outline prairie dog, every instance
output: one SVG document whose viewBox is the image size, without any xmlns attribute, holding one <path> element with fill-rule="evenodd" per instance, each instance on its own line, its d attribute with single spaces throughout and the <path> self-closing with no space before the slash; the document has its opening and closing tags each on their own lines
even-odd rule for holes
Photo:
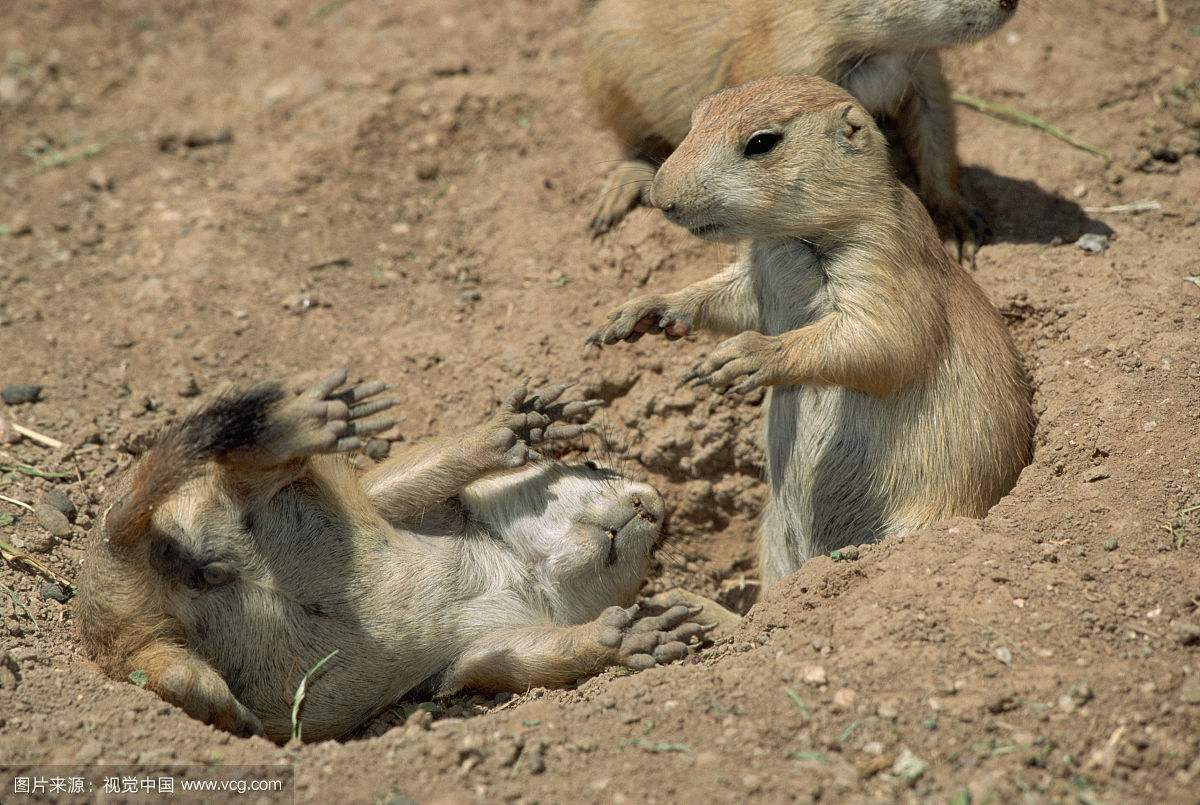
<svg viewBox="0 0 1200 805">
<path fill-rule="evenodd" d="M 849 90 L 873 116 L 894 120 L 903 149 L 912 165 L 920 197 L 948 234 L 961 258 L 971 259 L 983 231 L 982 221 L 961 196 L 950 93 L 936 52 L 941 48 L 984 38 L 1000 28 L 1015 12 L 1019 0 L 600 0 L 588 12 L 583 25 L 584 85 L 601 125 L 615 135 L 626 158 L 612 172 L 590 225 L 596 235 L 613 227 L 640 199 L 656 168 L 686 136 L 692 107 L 703 97 L 722 88 L 777 74 L 818 75 Z"/>
<path fill-rule="evenodd" d="M 1012 485 L 1030 458 L 1034 416 L 1022 363 L 1000 317 L 968 273 L 944 253 L 927 212 L 891 170 L 886 141 L 865 107 L 844 90 L 817 77 L 768 78 L 717 93 L 698 105 L 690 132 L 655 177 L 649 198 L 669 219 L 708 241 L 741 241 L 739 260 L 721 273 L 674 293 L 639 297 L 618 308 L 590 341 L 606 345 L 656 332 L 679 338 L 695 328 L 736 335 L 720 344 L 685 378 L 733 394 L 770 386 L 765 432 L 769 500 L 760 523 L 760 571 L 765 586 L 774 583 L 814 555 L 922 526 L 951 515 L 981 517 Z"/>
<path fill-rule="evenodd" d="M 564 385 L 531 394 L 519 387 L 488 422 L 462 435 L 421 444 L 358 477 L 342 453 L 391 423 L 369 418 L 394 404 L 374 397 L 386 387 L 376 382 L 344 390 L 344 369 L 295 397 L 273 382 L 222 395 L 165 432 L 136 468 L 96 526 L 79 585 L 80 629 L 88 652 L 116 680 L 140 671 L 145 686 L 194 717 L 239 734 L 260 733 L 281 742 L 290 736 L 292 697 L 306 670 L 337 651 L 309 685 L 302 713 L 303 739 L 340 737 L 414 689 L 443 694 L 463 688 L 508 691 L 567 684 L 616 663 L 640 669 L 679 658 L 706 628 L 689 620 L 698 609 L 679 605 L 656 617 L 641 617 L 632 602 L 644 578 L 663 518 L 663 503 L 653 488 L 591 463 L 576 465 L 540 460 L 530 445 L 578 436 L 598 401 L 559 402 Z"/>
</svg>

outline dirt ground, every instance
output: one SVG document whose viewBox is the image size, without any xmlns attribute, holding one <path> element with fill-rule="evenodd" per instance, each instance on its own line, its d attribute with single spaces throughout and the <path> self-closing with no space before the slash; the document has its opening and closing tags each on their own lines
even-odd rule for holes
<svg viewBox="0 0 1200 805">
<path fill-rule="evenodd" d="M 608 801 L 956 801 L 1200 802 L 1200 278 L 1200 162 L 1200 1 L 1167 0 L 1171 23 L 1160 25 L 1151 0 L 1030 0 L 999 36 L 947 55 L 956 89 L 1034 112 L 1110 153 L 1104 160 L 1044 135 L 959 108 L 966 189 L 994 223 L 996 240 L 980 252 L 976 278 L 1007 318 L 1036 383 L 1037 452 L 1015 489 L 982 521 L 959 520 L 861 550 L 857 561 L 814 560 L 752 608 L 740 633 L 676 665 L 634 675 L 610 673 L 567 691 L 534 691 L 503 704 L 470 696 L 437 705 L 431 721 L 401 706 L 349 742 L 285 747 L 227 736 L 194 721 L 131 684 L 110 682 L 88 667 L 72 632 L 72 606 L 44 597 L 45 581 L 22 566 L 0 565 L 0 763 L 295 764 L 298 800 Z M 0 444 L 0 463 L 65 474 L 51 479 L 0 470 L 0 495 L 35 503 L 58 489 L 79 509 L 73 526 L 52 538 L 30 512 L 0 501 L 0 536 L 72 578 L 106 487 L 145 445 L 145 435 L 227 381 L 340 365 L 396 383 L 404 419 L 389 438 L 402 442 L 476 423 L 518 378 L 574 378 L 609 400 L 606 453 L 651 476 L 671 505 L 669 535 L 648 588 L 683 584 L 743 609 L 754 601 L 753 520 L 763 499 L 759 404 L 675 390 L 675 379 L 715 341 L 707 338 L 585 352 L 581 341 L 610 307 L 643 289 L 672 289 L 712 273 L 730 256 L 639 209 L 615 233 L 593 242 L 584 227 L 614 148 L 590 123 L 578 86 L 578 0 L 344 0 L 266 3 L 45 0 L 0 6 L 0 382 L 44 385 L 39 402 L 0 407 L 1 414 L 66 444 Z M 1108 251 L 1092 255 L 1073 244 L 1085 232 L 1110 235 Z M 1138 214 L 1104 209 L 1146 198 L 1161 206 Z"/>
</svg>

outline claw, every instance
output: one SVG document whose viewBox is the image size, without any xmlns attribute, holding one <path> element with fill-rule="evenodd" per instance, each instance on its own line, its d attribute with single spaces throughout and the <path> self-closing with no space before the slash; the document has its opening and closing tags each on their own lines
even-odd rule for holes
<svg viewBox="0 0 1200 805">
<path fill-rule="evenodd" d="M 515 411 L 523 403 L 528 392 L 527 383 L 523 382 L 522 384 L 511 391 L 502 401 L 501 406 L 504 410 Z"/>
<path fill-rule="evenodd" d="M 572 382 L 564 382 L 538 391 L 527 404 L 535 410 L 539 410 L 545 406 L 555 402 L 567 389 L 575 384 Z"/>
<path fill-rule="evenodd" d="M 697 365 L 682 377 L 677 386 L 677 388 L 682 388 L 688 385 L 692 381 L 697 380 L 703 376 L 700 365 Z"/>
</svg>

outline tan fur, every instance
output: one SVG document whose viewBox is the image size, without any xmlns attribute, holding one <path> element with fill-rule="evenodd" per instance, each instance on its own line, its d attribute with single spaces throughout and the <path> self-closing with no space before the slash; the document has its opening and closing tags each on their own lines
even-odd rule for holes
<svg viewBox="0 0 1200 805">
<path fill-rule="evenodd" d="M 596 208 L 591 227 L 599 234 L 614 225 L 638 202 L 657 165 L 687 134 L 691 109 L 703 97 L 719 89 L 776 74 L 811 74 L 837 83 L 856 95 L 874 116 L 896 118 L 903 148 L 913 165 L 920 197 L 970 259 L 982 226 L 959 192 L 954 123 L 937 49 L 987 36 L 1010 19 L 1018 0 L 611 0 L 599 0 L 586 16 L 583 27 L 584 83 L 600 124 L 614 134 L 627 159 L 615 169 Z"/>
<path fill-rule="evenodd" d="M 467 686 L 519 691 L 533 686 L 567 684 L 617 662 L 641 668 L 684 656 L 687 642 L 703 634 L 692 607 L 676 607 L 658 618 L 640 617 L 629 605 L 643 580 L 664 511 L 656 490 L 598 466 L 537 461 L 529 445 L 573 438 L 591 427 L 569 421 L 585 419 L 600 401 L 556 402 L 565 385 L 530 394 L 518 388 L 487 423 L 458 436 L 415 446 L 360 478 L 342 454 L 390 422 L 364 418 L 394 403 L 362 401 L 385 388 L 379 383 L 340 391 L 344 370 L 297 398 L 281 394 L 278 385 L 225 394 L 165 433 L 97 524 L 79 583 L 79 627 L 89 653 L 106 673 L 119 680 L 131 677 L 193 716 L 227 730 L 285 740 L 290 734 L 292 696 L 305 672 L 333 651 L 339 652 L 309 684 L 302 720 L 305 739 L 337 738 L 413 690 L 446 694 Z"/>
<path fill-rule="evenodd" d="M 719 275 L 674 293 L 640 297 L 619 308 L 591 341 L 608 344 L 661 332 L 677 337 L 697 328 L 735 335 L 718 346 L 688 377 L 739 394 L 770 385 L 766 430 L 768 478 L 772 493 L 760 530 L 760 572 L 768 585 L 794 570 L 808 557 L 957 515 L 980 517 L 1010 488 L 1030 458 L 1033 422 L 1027 379 L 1001 318 L 966 271 L 944 254 L 927 212 L 893 173 L 884 137 L 864 108 L 842 89 L 817 78 L 778 77 L 719 92 L 700 103 L 689 134 L 656 175 L 650 198 L 673 221 L 710 240 L 741 241 L 739 261 Z M 778 137 L 772 150 L 746 156 L 748 139 L 762 131 Z"/>
</svg>

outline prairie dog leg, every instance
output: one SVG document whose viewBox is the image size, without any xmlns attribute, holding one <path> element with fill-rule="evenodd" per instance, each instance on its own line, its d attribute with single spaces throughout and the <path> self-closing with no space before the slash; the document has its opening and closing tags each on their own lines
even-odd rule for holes
<svg viewBox="0 0 1200 805">
<path fill-rule="evenodd" d="M 924 53 L 912 67 L 913 86 L 897 117 L 901 138 L 917 178 L 920 197 L 945 235 L 947 248 L 959 261 L 974 265 L 976 252 L 987 236 L 987 226 L 981 214 L 970 206 L 962 196 L 959 185 L 959 166 L 956 153 L 956 135 L 951 96 L 937 53 Z"/>
<path fill-rule="evenodd" d="M 172 643 L 157 642 L 140 649 L 128 661 L 131 672 L 145 674 L 144 687 L 156 693 L 166 701 L 179 707 L 196 719 L 222 730 L 241 736 L 263 734 L 263 727 L 258 718 L 237 700 L 222 677 L 209 665 L 186 649 Z"/>
<path fill-rule="evenodd" d="M 653 179 L 657 169 L 653 164 L 643 158 L 631 158 L 618 163 L 609 174 L 603 190 L 594 208 L 589 228 L 593 236 L 599 236 L 609 231 L 615 226 L 636 206 L 644 201 L 644 195 Z"/>
<path fill-rule="evenodd" d="M 699 613 L 692 618 L 693 622 L 712 627 L 712 631 L 708 633 L 710 638 L 717 639 L 731 635 L 742 622 L 742 617 L 724 607 L 715 601 L 700 595 L 681 588 L 674 588 L 645 599 L 646 604 L 659 608 L 666 609 L 681 605 L 700 609 Z"/>
<path fill-rule="evenodd" d="M 440 693 L 447 694 L 465 688 L 480 690 L 520 692 L 533 687 L 561 687 L 598 673 L 611 665 L 620 665 L 639 670 L 681 659 L 686 655 L 688 643 L 706 633 L 710 628 L 690 620 L 699 612 L 695 608 L 676 606 L 656 617 L 640 617 L 637 605 L 629 608 L 609 607 L 595 621 L 577 626 L 550 626 L 516 627 L 490 632 L 468 647 L 445 677 Z"/>
<path fill-rule="evenodd" d="M 802 563 L 808 559 L 811 552 L 810 540 L 803 538 L 796 533 L 785 514 L 779 511 L 779 506 L 773 498 L 766 505 L 758 528 L 759 570 L 760 581 L 764 592 L 779 581 L 799 569 Z"/>
<path fill-rule="evenodd" d="M 497 470 L 519 467 L 539 456 L 533 448 L 541 444 L 571 439 L 593 429 L 586 421 L 594 410 L 603 404 L 602 400 L 559 401 L 570 384 L 558 384 L 531 393 L 524 385 L 517 387 L 505 398 L 496 414 L 482 425 L 457 437 L 443 437 L 416 445 L 369 472 L 363 479 L 363 489 L 380 514 L 391 521 L 405 521 L 417 518 L 446 502 L 469 484 Z"/>
<path fill-rule="evenodd" d="M 699 329 L 720 333 L 735 333 L 758 330 L 761 325 L 761 311 L 750 280 L 748 255 L 742 255 L 738 260 L 720 273 L 672 293 L 643 295 L 626 302 L 610 313 L 606 324 L 587 338 L 587 344 L 610 345 L 620 341 L 635 342 L 646 334 L 662 334 L 671 341 Z"/>
</svg>

